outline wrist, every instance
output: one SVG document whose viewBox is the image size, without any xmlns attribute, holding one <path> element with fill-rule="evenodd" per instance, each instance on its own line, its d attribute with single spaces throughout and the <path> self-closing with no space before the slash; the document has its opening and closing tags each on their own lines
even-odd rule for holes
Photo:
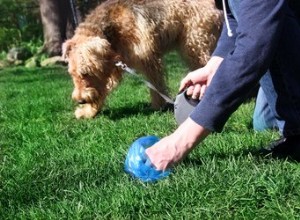
<svg viewBox="0 0 300 220">
<path fill-rule="evenodd" d="M 179 146 L 184 146 L 185 150 L 189 151 L 193 149 L 196 145 L 206 138 L 211 132 L 211 131 L 198 124 L 191 119 L 192 118 L 187 118 L 177 129 L 173 134 L 174 134 L 179 143 L 183 143 L 184 144 L 179 144 Z"/>
<path fill-rule="evenodd" d="M 220 65 L 224 59 L 224 58 L 217 56 L 212 56 L 208 62 L 207 61 L 206 67 L 210 69 L 210 72 L 216 72 Z"/>
</svg>

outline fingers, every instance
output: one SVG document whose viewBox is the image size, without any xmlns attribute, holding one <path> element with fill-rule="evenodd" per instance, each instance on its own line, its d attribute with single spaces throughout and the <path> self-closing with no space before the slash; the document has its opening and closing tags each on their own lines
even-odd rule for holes
<svg viewBox="0 0 300 220">
<path fill-rule="evenodd" d="M 183 78 L 180 83 L 179 90 L 179 92 L 181 92 L 187 87 L 191 85 L 192 85 L 192 84 L 191 80 L 187 78 Z"/>
<path fill-rule="evenodd" d="M 192 95 L 192 99 L 196 99 L 194 100 L 199 99 L 200 94 L 201 86 L 200 84 L 196 84 L 194 87 L 194 90 Z"/>
<path fill-rule="evenodd" d="M 186 95 L 191 97 L 191 98 L 196 100 L 197 99 L 202 99 L 206 90 L 207 86 L 206 84 L 201 85 L 199 84 L 194 84 L 196 85 L 192 85 L 188 87 L 186 91 Z"/>
<path fill-rule="evenodd" d="M 208 76 L 207 75 L 207 71 L 205 71 L 205 68 L 201 68 L 187 74 L 186 77 L 183 78 L 180 83 L 179 92 L 181 92 L 185 89 L 187 89 L 186 93 L 189 97 L 190 95 L 192 99 L 201 99 L 203 96 L 207 87 L 208 80 L 210 80 Z"/>
<path fill-rule="evenodd" d="M 205 85 L 202 85 L 200 90 L 199 99 L 200 101 L 202 99 L 205 93 L 207 86 L 208 85 L 203 84 Z"/>
<path fill-rule="evenodd" d="M 194 91 L 194 85 L 192 85 L 188 87 L 186 91 L 186 95 L 188 96 L 192 96 Z"/>
<path fill-rule="evenodd" d="M 189 73 L 186 77 L 181 80 L 179 88 L 179 92 L 181 92 L 186 88 L 193 85 L 194 83 L 191 78 L 190 76 L 189 78 Z"/>
</svg>

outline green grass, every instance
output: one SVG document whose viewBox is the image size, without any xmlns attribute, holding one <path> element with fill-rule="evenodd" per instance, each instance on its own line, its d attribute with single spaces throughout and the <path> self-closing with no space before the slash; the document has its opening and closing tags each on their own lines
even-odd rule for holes
<svg viewBox="0 0 300 220">
<path fill-rule="evenodd" d="M 213 135 L 191 153 L 187 159 L 175 168 L 172 176 L 154 184 L 145 184 L 133 179 L 123 172 L 123 165 L 127 151 L 131 143 L 140 136 L 149 135 L 165 136 L 177 128 L 172 112 L 154 112 L 148 107 L 149 93 L 145 86 L 128 75 L 118 88 L 109 97 L 101 115 L 91 120 L 75 120 L 73 113 L 75 106 L 70 97 L 72 90 L 72 82 L 64 67 L 30 69 L 20 68 L 7 69 L 0 71 L 0 219 L 300 219 L 300 165 L 293 162 L 259 157 L 253 152 L 279 136 L 276 132 L 254 132 L 251 127 L 251 119 L 254 103 L 250 101 L 241 106 L 237 112 L 233 114 L 222 133 Z M 187 71 L 176 55 L 172 54 L 166 58 L 168 65 L 168 83 L 174 97 L 180 80 Z"/>
</svg>

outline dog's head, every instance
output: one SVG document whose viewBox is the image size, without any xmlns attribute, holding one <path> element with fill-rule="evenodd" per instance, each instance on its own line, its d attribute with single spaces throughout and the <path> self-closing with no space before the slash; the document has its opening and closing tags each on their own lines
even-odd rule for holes
<svg viewBox="0 0 300 220">
<path fill-rule="evenodd" d="M 73 79 L 74 87 L 72 97 L 80 106 L 75 112 L 76 118 L 92 118 L 97 114 L 102 107 L 109 91 L 118 83 L 121 78 L 121 70 L 114 65 L 118 60 L 118 55 L 112 50 L 109 42 L 105 39 L 98 37 L 81 37 L 75 37 L 66 41 L 63 45 L 63 57 L 68 63 L 68 71 Z"/>
</svg>

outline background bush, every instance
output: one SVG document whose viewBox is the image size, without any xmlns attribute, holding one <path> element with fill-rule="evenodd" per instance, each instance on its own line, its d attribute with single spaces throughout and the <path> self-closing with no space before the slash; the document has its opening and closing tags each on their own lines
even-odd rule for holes
<svg viewBox="0 0 300 220">
<path fill-rule="evenodd" d="M 23 46 L 29 43 L 31 48 L 32 53 L 43 44 L 43 28 L 41 19 L 40 15 L 39 4 L 39 0 L 0 0 L 0 52 L 7 51 L 13 46 Z M 78 0 L 74 2 L 83 16 L 87 13 L 93 8 L 104 0 Z"/>
<path fill-rule="evenodd" d="M 38 0 L 0 0 L 0 25 L 0 51 L 6 51 L 12 46 L 19 46 L 23 42 L 30 42 L 41 41 L 43 35 L 38 3 Z"/>
</svg>

